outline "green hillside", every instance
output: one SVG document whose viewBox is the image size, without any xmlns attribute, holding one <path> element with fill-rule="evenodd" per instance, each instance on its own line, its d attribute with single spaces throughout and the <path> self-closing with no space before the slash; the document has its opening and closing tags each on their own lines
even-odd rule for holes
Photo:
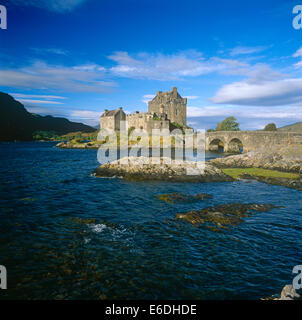
<svg viewBox="0 0 302 320">
<path fill-rule="evenodd" d="M 293 132 L 301 132 L 302 134 L 302 122 L 300 122 L 290 125 L 279 128 L 278 130 L 282 131 Z"/>
<path fill-rule="evenodd" d="M 21 103 L 17 101 L 10 95 L 0 92 L 0 141 L 10 141 L 19 140 L 24 141 L 33 140 L 33 134 L 38 131 L 52 132 L 59 135 L 63 135 L 72 132 L 76 132 L 80 131 L 86 133 L 95 132 L 95 128 L 79 123 L 72 122 L 64 118 L 59 118 L 57 117 L 36 115 L 29 113 Z"/>
</svg>

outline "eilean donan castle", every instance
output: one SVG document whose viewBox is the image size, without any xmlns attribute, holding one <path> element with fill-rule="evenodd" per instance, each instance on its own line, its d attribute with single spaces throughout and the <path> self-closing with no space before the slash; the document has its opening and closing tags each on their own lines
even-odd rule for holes
<svg viewBox="0 0 302 320">
<path fill-rule="evenodd" d="M 176 128 L 182 128 L 186 127 L 187 117 L 187 98 L 182 98 L 178 92 L 175 86 L 172 91 L 164 92 L 159 91 L 155 97 L 148 104 L 148 112 L 144 113 L 136 112 L 132 114 L 125 114 L 122 108 L 115 110 L 105 110 L 101 117 L 100 124 L 101 129 L 110 129 L 116 131 L 121 131 L 121 121 L 126 121 L 128 128 L 142 129 L 146 131 L 150 134 L 153 129 L 168 129 L 171 131 Z"/>
</svg>

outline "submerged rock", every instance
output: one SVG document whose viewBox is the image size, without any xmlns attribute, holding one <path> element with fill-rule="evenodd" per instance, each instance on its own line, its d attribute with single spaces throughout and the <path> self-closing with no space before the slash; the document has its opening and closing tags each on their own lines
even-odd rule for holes
<svg viewBox="0 0 302 320">
<path fill-rule="evenodd" d="M 248 217 L 255 212 L 265 212 L 269 211 L 274 208 L 281 208 L 270 204 L 250 204 L 230 203 L 232 204 L 227 204 L 204 208 L 205 209 L 190 211 L 186 213 L 180 213 L 176 215 L 176 219 L 183 219 L 195 225 L 204 224 L 208 228 L 212 230 L 217 227 L 222 228 L 227 228 L 228 226 L 232 226 L 240 224 L 243 220 L 243 218 Z"/>
<path fill-rule="evenodd" d="M 156 197 L 160 200 L 170 203 L 181 202 L 185 202 L 189 203 L 199 201 L 206 199 L 211 199 L 213 198 L 212 195 L 200 193 L 201 194 L 192 195 L 188 195 L 180 193 L 171 193 L 169 194 L 165 194 L 159 195 Z"/>
<path fill-rule="evenodd" d="M 151 163 L 151 158 L 141 157 L 128 157 L 118 160 L 102 165 L 95 170 L 95 176 L 100 177 L 122 177 L 127 180 L 138 181 L 159 181 L 186 182 L 222 182 L 235 181 L 232 177 L 226 175 L 219 169 L 208 163 L 198 163 L 191 161 L 177 161 L 166 158 L 152 158 L 153 160 L 158 160 L 158 164 Z"/>
<path fill-rule="evenodd" d="M 92 218 L 90 218 L 86 219 L 77 217 L 72 217 L 71 216 L 70 221 L 76 224 L 86 224 L 84 225 L 89 224 L 96 223 L 96 219 Z"/>
</svg>

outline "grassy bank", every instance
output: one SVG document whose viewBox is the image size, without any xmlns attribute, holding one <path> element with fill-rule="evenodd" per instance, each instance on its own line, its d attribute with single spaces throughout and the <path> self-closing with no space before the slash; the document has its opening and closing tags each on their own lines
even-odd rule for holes
<svg viewBox="0 0 302 320">
<path fill-rule="evenodd" d="M 294 179 L 298 179 L 300 178 L 299 174 L 293 173 L 283 172 L 275 170 L 270 170 L 258 168 L 225 168 L 221 170 L 226 174 L 236 179 L 237 179 L 244 174 L 248 174 L 252 176 L 258 177 L 271 178 L 281 178 Z"/>
</svg>

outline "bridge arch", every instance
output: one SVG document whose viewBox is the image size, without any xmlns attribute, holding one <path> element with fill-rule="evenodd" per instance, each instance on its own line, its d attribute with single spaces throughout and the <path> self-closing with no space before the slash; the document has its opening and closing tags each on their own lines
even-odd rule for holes
<svg viewBox="0 0 302 320">
<path fill-rule="evenodd" d="M 215 138 L 209 141 L 209 151 L 224 152 L 225 152 L 226 146 L 226 142 L 225 144 L 224 139 L 220 139 L 219 137 L 215 137 Z"/>
<path fill-rule="evenodd" d="M 302 133 L 294 132 L 285 132 L 279 131 L 275 132 L 263 131 L 221 131 L 217 132 L 206 132 L 206 150 L 210 150 L 216 147 L 216 151 L 218 149 L 217 145 L 218 146 L 223 144 L 224 152 L 229 152 L 233 151 L 238 152 L 243 147 L 242 152 L 246 153 L 264 147 L 280 146 L 284 145 L 285 146 L 291 144 L 301 144 L 302 140 Z"/>
<path fill-rule="evenodd" d="M 230 140 L 228 144 L 228 150 L 226 150 L 227 152 L 236 153 L 243 153 L 244 146 L 242 141 L 238 138 L 234 138 Z"/>
</svg>

